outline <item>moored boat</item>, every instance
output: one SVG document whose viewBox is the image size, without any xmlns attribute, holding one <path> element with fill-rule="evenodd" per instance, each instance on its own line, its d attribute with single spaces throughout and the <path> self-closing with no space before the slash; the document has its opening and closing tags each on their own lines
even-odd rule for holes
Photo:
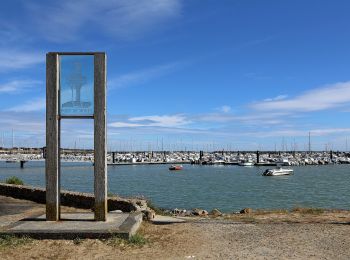
<svg viewBox="0 0 350 260">
<path fill-rule="evenodd" d="M 238 163 L 239 166 L 243 166 L 248 167 L 254 166 L 254 162 L 253 162 L 250 160 L 240 160 L 242 161 Z"/>
<path fill-rule="evenodd" d="M 181 165 L 171 165 L 169 168 L 169 170 L 182 170 L 183 168 L 183 166 Z"/>
<path fill-rule="evenodd" d="M 264 171 L 262 175 L 265 176 L 275 176 L 288 175 L 293 174 L 293 169 L 287 168 L 277 167 L 279 168 L 272 169 L 268 169 Z"/>
<path fill-rule="evenodd" d="M 18 162 L 18 159 L 17 158 L 13 158 L 5 161 L 7 162 L 5 163 L 14 163 Z"/>
</svg>

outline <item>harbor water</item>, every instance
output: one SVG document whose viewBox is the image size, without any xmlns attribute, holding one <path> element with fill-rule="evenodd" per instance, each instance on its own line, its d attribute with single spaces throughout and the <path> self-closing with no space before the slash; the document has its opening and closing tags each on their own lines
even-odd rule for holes
<svg viewBox="0 0 350 260">
<path fill-rule="evenodd" d="M 290 209 L 294 207 L 309 207 L 343 209 L 350 209 L 350 165 L 299 166 L 293 167 L 295 174 L 288 176 L 281 176 L 265 177 L 260 174 L 268 167 L 213 166 L 187 165 L 180 171 L 168 171 L 169 165 L 127 165 L 123 166 L 108 166 L 108 192 L 127 197 L 142 196 L 152 200 L 155 205 L 167 209 L 180 208 L 191 209 L 197 207 L 209 210 L 216 208 L 224 212 L 234 212 L 246 207 L 257 209 Z M 74 163 L 62 162 L 61 188 L 69 191 L 93 192 L 93 166 L 89 163 Z M 43 161 L 34 161 L 26 163 L 22 170 L 17 163 L 0 162 L 0 182 L 11 176 L 16 176 L 20 178 L 28 185 L 44 187 L 45 183 L 45 170 Z"/>
</svg>

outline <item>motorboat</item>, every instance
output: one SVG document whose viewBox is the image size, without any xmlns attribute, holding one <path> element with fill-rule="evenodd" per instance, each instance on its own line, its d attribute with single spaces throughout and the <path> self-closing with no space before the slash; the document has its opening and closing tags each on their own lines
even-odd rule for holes
<svg viewBox="0 0 350 260">
<path fill-rule="evenodd" d="M 262 175 L 265 176 L 275 176 L 288 175 L 293 174 L 293 169 L 289 168 L 288 168 L 276 167 L 278 168 L 270 169 L 266 169 L 263 173 Z"/>
<path fill-rule="evenodd" d="M 171 165 L 169 168 L 169 170 L 182 170 L 183 168 L 183 166 L 181 165 Z"/>
</svg>

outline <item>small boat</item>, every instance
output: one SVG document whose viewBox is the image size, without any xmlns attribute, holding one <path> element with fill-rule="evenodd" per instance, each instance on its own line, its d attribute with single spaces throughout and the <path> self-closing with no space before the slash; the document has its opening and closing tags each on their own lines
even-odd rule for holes
<svg viewBox="0 0 350 260">
<path fill-rule="evenodd" d="M 287 168 L 277 167 L 279 168 L 271 169 L 264 170 L 266 171 L 261 175 L 266 176 L 275 176 L 288 175 L 293 174 L 293 169 Z"/>
<path fill-rule="evenodd" d="M 248 167 L 254 166 L 254 163 L 252 161 L 248 160 L 240 160 L 242 161 L 238 163 L 239 166 L 243 166 Z"/>
<path fill-rule="evenodd" d="M 169 168 L 169 170 L 182 170 L 183 168 L 183 166 L 181 165 L 171 165 Z"/>
<path fill-rule="evenodd" d="M 15 158 L 8 160 L 6 160 L 6 163 L 15 163 L 19 161 Z"/>
</svg>

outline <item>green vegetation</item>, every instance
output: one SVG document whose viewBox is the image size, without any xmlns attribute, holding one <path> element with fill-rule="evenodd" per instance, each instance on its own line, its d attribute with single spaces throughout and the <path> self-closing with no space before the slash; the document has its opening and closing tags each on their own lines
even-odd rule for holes
<svg viewBox="0 0 350 260">
<path fill-rule="evenodd" d="M 292 213 L 308 214 L 312 214 L 316 215 L 324 213 L 325 210 L 320 208 L 306 208 L 296 207 L 291 210 Z"/>
<path fill-rule="evenodd" d="M 266 210 L 259 209 L 254 211 L 255 215 L 260 215 L 277 214 L 288 214 L 288 210 L 284 209 L 274 209 L 268 210 L 270 209 Z"/>
<path fill-rule="evenodd" d="M 114 193 L 108 192 L 107 195 L 107 197 L 115 197 L 116 195 Z"/>
<path fill-rule="evenodd" d="M 165 212 L 165 210 L 156 206 L 151 200 L 147 200 L 147 206 L 151 209 L 158 215 L 170 215 L 170 214 Z"/>
<path fill-rule="evenodd" d="M 24 185 L 24 182 L 19 178 L 15 176 L 14 176 L 7 178 L 5 181 L 6 184 L 11 184 L 20 185 Z"/>
<path fill-rule="evenodd" d="M 132 236 L 128 239 L 121 238 L 120 236 L 116 235 L 104 241 L 110 246 L 115 246 L 124 247 L 129 245 L 130 246 L 142 246 L 149 242 L 148 241 L 144 236 L 139 233 L 136 234 Z"/>
<path fill-rule="evenodd" d="M 147 239 L 142 236 L 142 235 L 138 233 L 130 237 L 128 241 L 130 245 L 131 244 L 139 246 L 142 246 L 146 244 L 147 243 Z"/>
<path fill-rule="evenodd" d="M 33 240 L 30 238 L 26 236 L 18 237 L 11 235 L 0 235 L 0 248 L 10 247 L 14 247 L 22 245 L 27 243 L 31 243 Z"/>
<path fill-rule="evenodd" d="M 80 245 L 82 243 L 82 239 L 78 237 L 77 237 L 73 239 L 73 243 L 76 245 Z"/>
<path fill-rule="evenodd" d="M 252 216 L 244 216 L 238 219 L 246 223 L 254 223 L 258 220 L 254 217 Z"/>
</svg>

